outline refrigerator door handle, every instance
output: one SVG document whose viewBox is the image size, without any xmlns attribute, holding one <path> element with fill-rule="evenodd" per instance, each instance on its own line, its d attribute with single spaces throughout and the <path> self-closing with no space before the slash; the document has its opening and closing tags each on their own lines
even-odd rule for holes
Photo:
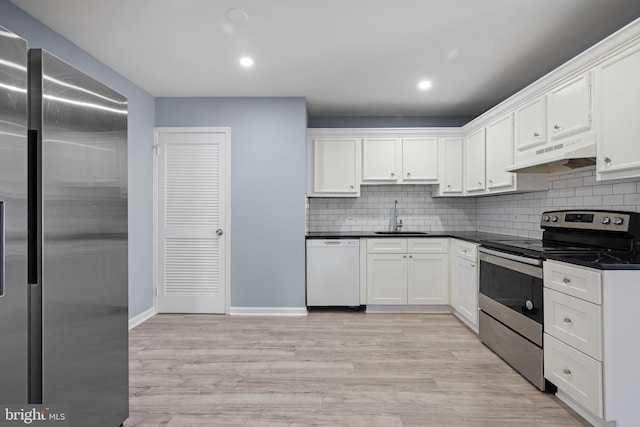
<svg viewBox="0 0 640 427">
<path fill-rule="evenodd" d="M 38 245 L 40 231 L 38 211 L 39 199 L 41 188 L 39 183 L 40 175 L 38 171 L 39 167 L 38 133 L 37 130 L 28 130 L 28 194 L 27 198 L 28 202 L 28 238 L 27 242 L 28 254 L 28 284 L 37 284 L 39 279 L 39 243 Z"/>
<path fill-rule="evenodd" d="M 5 266 L 5 223 L 4 206 L 4 202 L 0 200 L 0 297 L 4 297 Z"/>
</svg>

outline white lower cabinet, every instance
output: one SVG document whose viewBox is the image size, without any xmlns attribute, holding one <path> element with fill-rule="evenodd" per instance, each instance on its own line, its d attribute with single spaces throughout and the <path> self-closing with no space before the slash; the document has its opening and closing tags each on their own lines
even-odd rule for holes
<svg viewBox="0 0 640 427">
<path fill-rule="evenodd" d="M 407 304 L 445 305 L 449 303 L 448 268 L 448 254 L 408 254 Z"/>
<path fill-rule="evenodd" d="M 563 392 L 581 405 L 592 414 L 599 418 L 603 418 L 602 377 L 602 306 L 592 301 L 600 302 L 600 294 L 601 273 L 597 270 L 551 261 L 546 261 L 544 267 L 544 376 Z M 590 289 L 590 292 L 577 292 L 583 289 Z"/>
<path fill-rule="evenodd" d="M 370 253 L 367 256 L 367 304 L 406 304 L 407 300 L 407 254 L 389 254 Z"/>
<path fill-rule="evenodd" d="M 559 388 L 557 395 L 594 425 L 617 425 L 621 427 L 640 425 L 640 411 L 638 407 L 637 390 L 640 383 L 640 371 L 637 367 L 640 359 L 640 348 L 636 318 L 637 302 L 640 298 L 640 270 L 600 270 L 554 261 L 544 261 L 544 376 Z"/>
<path fill-rule="evenodd" d="M 367 239 L 367 305 L 449 305 L 448 239 L 426 239 Z"/>
<path fill-rule="evenodd" d="M 477 251 L 478 245 L 465 241 L 453 240 L 453 248 L 451 252 L 451 305 L 455 314 L 468 324 L 472 329 L 477 330 L 478 322 L 478 278 Z"/>
</svg>

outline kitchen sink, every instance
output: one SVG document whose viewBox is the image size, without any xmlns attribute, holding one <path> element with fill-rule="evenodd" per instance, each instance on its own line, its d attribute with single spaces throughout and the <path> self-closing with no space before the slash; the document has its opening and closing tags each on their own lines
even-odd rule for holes
<svg viewBox="0 0 640 427">
<path fill-rule="evenodd" d="M 377 234 L 386 235 L 424 235 L 428 234 L 427 232 L 413 231 L 376 231 L 373 233 Z"/>
</svg>

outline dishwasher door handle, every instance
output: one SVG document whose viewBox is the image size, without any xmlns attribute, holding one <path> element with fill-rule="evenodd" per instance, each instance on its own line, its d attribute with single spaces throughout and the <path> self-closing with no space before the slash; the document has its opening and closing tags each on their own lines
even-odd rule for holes
<svg viewBox="0 0 640 427">
<path fill-rule="evenodd" d="M 331 240 L 327 241 L 323 241 L 323 245 L 326 246 L 342 246 L 343 244 L 344 243 L 340 240 Z"/>
</svg>

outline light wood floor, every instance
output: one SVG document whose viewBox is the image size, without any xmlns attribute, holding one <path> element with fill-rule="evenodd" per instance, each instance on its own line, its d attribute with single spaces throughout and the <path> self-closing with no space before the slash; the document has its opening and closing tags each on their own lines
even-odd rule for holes
<svg viewBox="0 0 640 427">
<path fill-rule="evenodd" d="M 130 331 L 130 417 L 124 426 L 166 426 L 170 427 L 205 426 L 362 426 L 368 427 L 421 426 L 513 426 L 524 427 L 557 426 L 587 426 L 584 421 L 552 395 L 541 393 L 479 342 L 476 336 L 450 314 L 371 314 L 338 311 L 334 312 L 312 312 L 306 318 L 264 318 L 197 315 L 158 315 Z"/>
</svg>

